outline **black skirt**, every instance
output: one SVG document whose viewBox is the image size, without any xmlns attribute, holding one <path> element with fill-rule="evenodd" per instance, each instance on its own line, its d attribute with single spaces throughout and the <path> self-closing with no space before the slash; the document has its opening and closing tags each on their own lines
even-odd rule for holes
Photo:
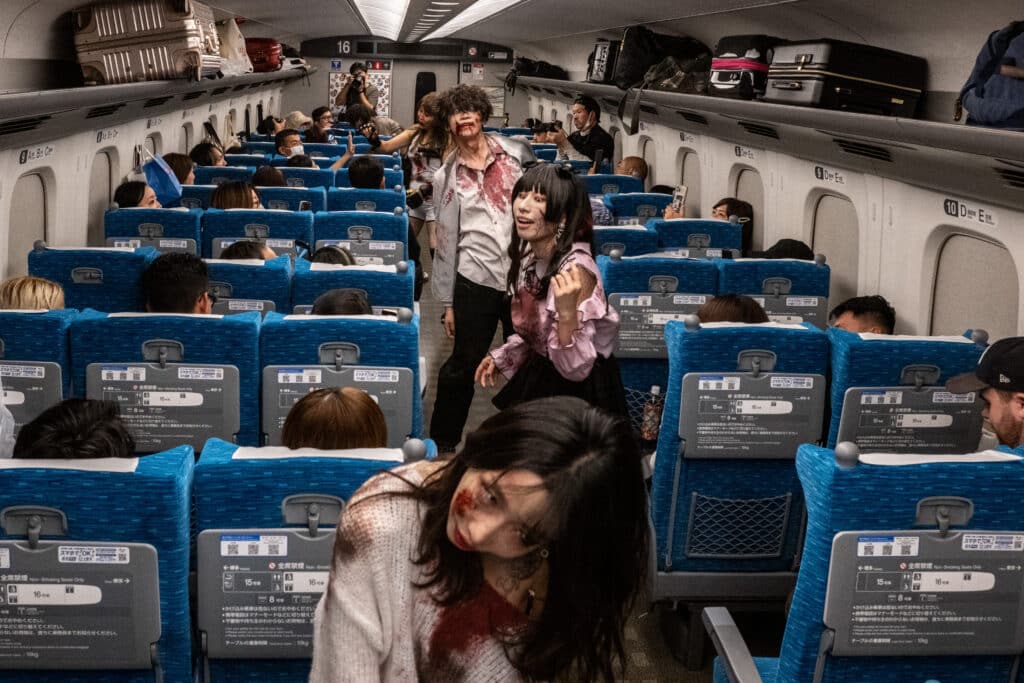
<svg viewBox="0 0 1024 683">
<path fill-rule="evenodd" d="M 555 396 L 572 396 L 580 398 L 611 413 L 630 420 L 618 363 L 613 355 L 607 358 L 598 355 L 589 375 L 583 381 L 571 381 L 561 375 L 548 357 L 532 352 L 526 362 L 497 394 L 492 401 L 495 406 L 502 410 L 516 404 L 534 399 Z"/>
</svg>

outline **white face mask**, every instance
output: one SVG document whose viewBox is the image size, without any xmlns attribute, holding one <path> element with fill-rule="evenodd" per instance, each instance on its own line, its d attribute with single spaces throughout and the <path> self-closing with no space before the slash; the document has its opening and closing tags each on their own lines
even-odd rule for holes
<svg viewBox="0 0 1024 683">
<path fill-rule="evenodd" d="M 289 156 L 296 156 L 304 154 L 304 146 L 300 144 L 289 148 L 289 152 L 290 152 Z"/>
</svg>

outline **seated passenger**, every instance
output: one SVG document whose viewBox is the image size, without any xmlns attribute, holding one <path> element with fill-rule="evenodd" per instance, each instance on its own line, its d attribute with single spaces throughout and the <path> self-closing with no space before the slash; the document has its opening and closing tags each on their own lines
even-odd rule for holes
<svg viewBox="0 0 1024 683">
<path fill-rule="evenodd" d="M 314 252 L 310 258 L 311 263 L 318 263 L 342 265 L 356 265 L 355 259 L 347 248 L 337 245 L 325 245 Z"/>
<path fill-rule="evenodd" d="M 201 166 L 217 166 L 222 167 L 227 166 L 223 150 L 218 146 L 211 142 L 202 142 L 193 147 L 188 156 L 197 164 Z"/>
<path fill-rule="evenodd" d="M 334 144 L 335 140 L 333 135 L 328 132 L 334 122 L 333 115 L 329 107 L 322 106 L 314 109 L 312 113 L 312 117 L 313 124 L 306 133 L 305 141 L 313 143 L 326 144 Z"/>
<path fill-rule="evenodd" d="M 299 131 L 293 128 L 285 128 L 276 133 L 274 141 L 276 152 L 280 156 L 288 158 L 304 154 L 304 146 Z"/>
<path fill-rule="evenodd" d="M 212 193 L 210 201 L 210 208 L 223 209 L 262 209 L 258 192 L 250 182 L 244 181 L 228 181 L 218 185 Z"/>
<path fill-rule="evenodd" d="M 0 286 L 0 310 L 42 310 L 61 309 L 65 308 L 64 292 L 61 284 L 42 278 L 31 276 L 17 276 L 5 280 Z"/>
<path fill-rule="evenodd" d="M 121 208 L 162 208 L 154 190 L 146 183 L 142 181 L 127 181 L 118 186 L 113 195 L 113 202 Z"/>
<path fill-rule="evenodd" d="M 143 273 L 141 280 L 147 312 L 156 313 L 210 314 L 213 302 L 209 290 L 209 279 L 207 266 L 204 261 L 195 255 L 184 253 L 167 253 L 156 258 Z"/>
<path fill-rule="evenodd" d="M 749 296 L 732 294 L 717 295 L 705 303 L 696 311 L 701 323 L 718 322 L 764 323 L 770 321 L 762 306 Z"/>
<path fill-rule="evenodd" d="M 623 657 L 625 623 L 646 576 L 649 537 L 646 495 L 637 446 L 627 423 L 572 397 L 530 401 L 493 416 L 467 437 L 464 449 L 450 461 L 422 461 L 376 475 L 351 497 L 338 526 L 328 586 L 315 612 L 311 683 L 345 680 L 424 681 L 618 680 L 629 661 Z"/>
<path fill-rule="evenodd" d="M 259 242 L 252 240 L 242 240 L 231 244 L 221 252 L 219 259 L 237 260 L 254 259 L 264 260 L 276 258 L 277 254 L 270 248 Z"/>
<path fill-rule="evenodd" d="M 1008 337 L 1000 340 L 991 345 L 982 356 L 974 372 L 966 373 L 950 378 L 945 385 L 950 392 L 959 393 L 978 392 L 984 404 L 983 416 L 1002 445 L 1014 448 L 1024 445 L 1024 337 Z"/>
<path fill-rule="evenodd" d="M 358 189 L 383 189 L 385 180 L 384 168 L 380 161 L 366 155 L 361 155 L 353 159 L 348 168 L 349 181 L 351 186 Z"/>
<path fill-rule="evenodd" d="M 650 193 L 664 194 L 668 194 L 670 195 L 674 193 L 674 188 L 668 185 L 659 184 L 651 187 L 649 190 Z"/>
<path fill-rule="evenodd" d="M 288 185 L 283 174 L 279 168 L 269 165 L 263 165 L 256 169 L 251 179 L 251 183 L 256 187 L 284 187 Z"/>
<path fill-rule="evenodd" d="M 348 107 L 345 115 L 352 127 L 368 138 L 376 136 L 392 136 L 400 134 L 403 130 L 402 126 L 392 119 L 384 116 L 378 116 L 374 110 L 362 104 L 355 104 Z"/>
<path fill-rule="evenodd" d="M 293 111 L 285 116 L 284 125 L 284 129 L 291 129 L 297 132 L 306 132 L 312 127 L 313 121 L 308 115 L 300 111 Z"/>
<path fill-rule="evenodd" d="M 284 127 L 284 119 L 272 116 L 267 116 L 259 122 L 256 129 L 259 134 L 270 136 L 276 135 L 276 133 Z"/>
<path fill-rule="evenodd" d="M 296 154 L 288 158 L 285 165 L 292 168 L 319 168 L 313 159 L 309 155 L 303 154 Z"/>
<path fill-rule="evenodd" d="M 751 250 L 753 231 L 753 206 L 748 202 L 731 197 L 727 197 L 720 200 L 713 206 L 710 218 L 714 220 L 730 221 L 732 216 L 736 216 L 742 227 L 742 255 L 749 255 Z M 670 203 L 663 211 L 663 218 L 667 220 L 686 218 L 685 205 L 677 212 Z"/>
<path fill-rule="evenodd" d="M 851 332 L 858 333 L 893 334 L 895 323 L 895 311 L 885 298 L 879 295 L 854 297 L 843 302 L 834 308 L 829 315 L 829 325 Z"/>
<path fill-rule="evenodd" d="M 324 450 L 337 450 L 357 448 L 385 448 L 387 443 L 387 428 L 385 416 L 373 398 L 363 391 L 352 387 L 318 389 L 307 394 L 292 407 L 287 416 L 281 433 L 282 445 L 290 449 L 313 448 Z"/>
<path fill-rule="evenodd" d="M 814 252 L 807 244 L 799 240 L 791 239 L 781 239 L 764 251 L 753 251 L 748 255 L 752 258 L 779 259 L 791 259 L 814 260 Z"/>
<path fill-rule="evenodd" d="M 175 175 L 181 185 L 193 185 L 195 181 L 195 177 L 194 168 L 195 164 L 191 158 L 187 155 L 179 153 L 169 153 L 162 156 Z"/>
<path fill-rule="evenodd" d="M 117 402 L 72 398 L 51 407 L 23 426 L 19 432 L 13 450 L 13 458 L 50 459 L 73 459 L 117 457 L 122 458 L 133 457 L 135 448 L 134 440 L 121 420 Z"/>
<path fill-rule="evenodd" d="M 373 311 L 365 292 L 359 289 L 347 288 L 335 288 L 321 294 L 314 303 L 311 311 L 311 315 L 371 315 Z"/>
<path fill-rule="evenodd" d="M 648 175 L 649 170 L 646 162 L 643 158 L 636 156 L 625 156 L 614 167 L 614 174 L 635 177 L 645 181 Z M 588 173 L 595 174 L 596 170 L 592 168 Z"/>
<path fill-rule="evenodd" d="M 512 190 L 514 225 L 509 253 L 512 257 L 507 290 L 512 291 L 511 314 L 515 331 L 502 346 L 485 356 L 474 373 L 481 386 L 494 386 L 499 371 L 510 380 L 492 401 L 500 409 L 536 398 L 550 396 L 576 396 L 618 415 L 628 415 L 619 368 L 613 352 L 619 327 L 619 314 L 608 304 L 590 248 L 593 233 L 587 192 L 581 180 L 561 165 L 540 164 L 527 169 Z"/>
</svg>

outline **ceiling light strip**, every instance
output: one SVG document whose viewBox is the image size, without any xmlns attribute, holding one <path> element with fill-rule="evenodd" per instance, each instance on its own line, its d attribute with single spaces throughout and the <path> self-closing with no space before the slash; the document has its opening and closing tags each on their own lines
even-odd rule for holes
<svg viewBox="0 0 1024 683">
<path fill-rule="evenodd" d="M 450 36 L 454 33 L 491 17 L 495 14 L 504 11 L 524 2 L 526 0 L 478 0 L 466 9 L 454 17 L 424 39 L 428 40 Z"/>
</svg>

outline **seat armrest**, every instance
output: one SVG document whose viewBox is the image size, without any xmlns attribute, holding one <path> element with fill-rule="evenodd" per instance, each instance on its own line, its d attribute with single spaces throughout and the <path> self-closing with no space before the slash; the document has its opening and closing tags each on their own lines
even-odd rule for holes
<svg viewBox="0 0 1024 683">
<path fill-rule="evenodd" d="M 702 613 L 702 620 L 720 658 L 731 683 L 761 683 L 762 680 L 747 646 L 731 615 L 726 607 L 706 607 Z"/>
</svg>

